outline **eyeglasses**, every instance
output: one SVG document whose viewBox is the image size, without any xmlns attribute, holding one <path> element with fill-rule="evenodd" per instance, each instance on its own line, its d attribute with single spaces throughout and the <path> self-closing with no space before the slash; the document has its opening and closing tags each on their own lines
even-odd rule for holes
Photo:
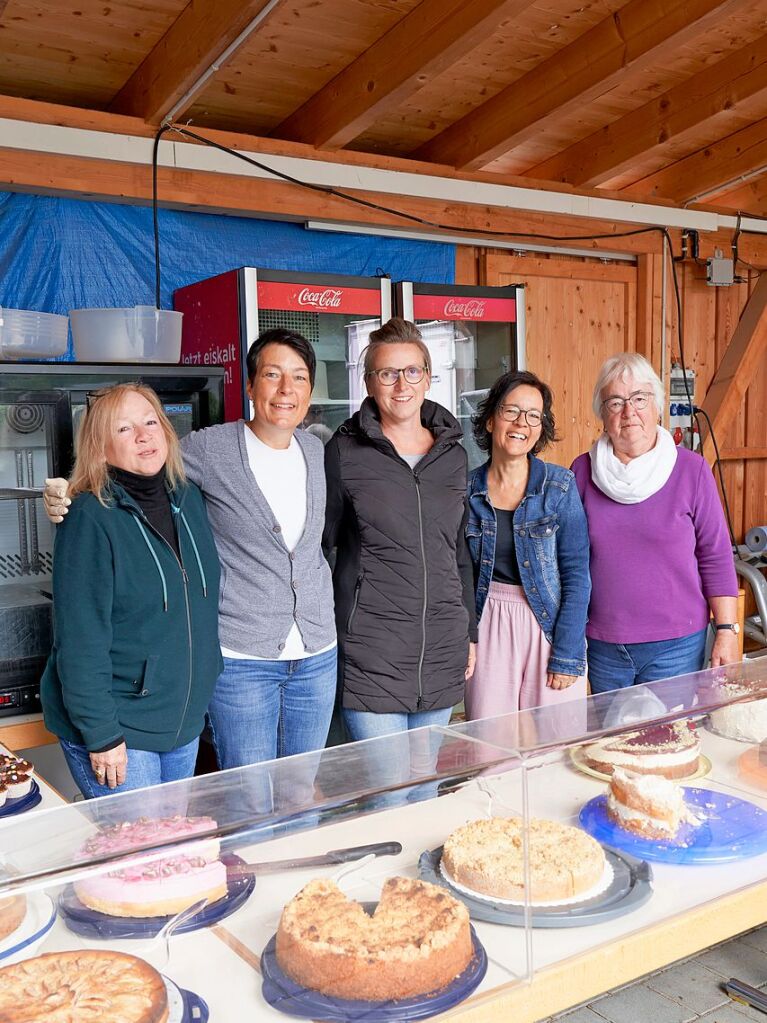
<svg viewBox="0 0 767 1023">
<path fill-rule="evenodd" d="M 375 375 L 380 383 L 385 386 L 392 386 L 396 384 L 401 374 L 408 384 L 417 384 L 422 380 L 427 370 L 427 366 L 412 365 L 399 369 L 392 367 L 386 367 L 376 370 L 370 371 L 366 376 Z"/>
<path fill-rule="evenodd" d="M 602 402 L 602 406 L 611 414 L 621 413 L 628 402 L 636 411 L 644 411 L 648 406 L 650 401 L 653 396 L 650 392 L 637 391 L 625 398 L 614 396 L 609 397 Z"/>
<path fill-rule="evenodd" d="M 542 412 L 536 409 L 522 409 L 514 405 L 502 406 L 498 409 L 500 417 L 507 422 L 513 423 L 523 418 L 527 425 L 533 428 L 541 426 L 544 416 Z"/>
</svg>

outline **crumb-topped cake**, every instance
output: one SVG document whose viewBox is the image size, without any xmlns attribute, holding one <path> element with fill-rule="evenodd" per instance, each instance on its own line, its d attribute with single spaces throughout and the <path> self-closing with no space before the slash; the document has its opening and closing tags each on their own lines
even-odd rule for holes
<svg viewBox="0 0 767 1023">
<path fill-rule="evenodd" d="M 734 682 L 723 682 L 720 687 L 721 694 L 729 699 L 738 699 L 751 695 L 756 698 L 742 702 L 729 704 L 710 713 L 709 718 L 711 726 L 719 735 L 741 741 L 755 743 L 767 740 L 767 694 L 763 688 L 759 689 Z"/>
<path fill-rule="evenodd" d="M 607 811 L 609 818 L 624 829 L 645 838 L 674 840 L 683 824 L 697 825 L 701 822 L 687 806 L 684 799 L 684 788 L 667 779 L 659 776 L 642 775 L 617 768 L 613 772 L 608 794 Z"/>
<path fill-rule="evenodd" d="M 661 775 L 668 778 L 682 778 L 691 776 L 698 770 L 701 746 L 696 727 L 686 719 L 667 724 L 659 724 L 612 738 L 605 739 L 582 747 L 584 759 L 588 766 L 605 774 L 612 774 L 614 768 L 619 767 L 641 774 Z"/>
<path fill-rule="evenodd" d="M 503 818 L 478 819 L 459 828 L 448 837 L 443 846 L 442 864 L 452 880 L 485 896 L 521 901 L 525 898 L 523 842 L 522 834 L 524 823 L 521 817 Z M 576 896 L 594 887 L 603 877 L 605 866 L 604 852 L 597 841 L 580 829 L 550 820 L 530 819 L 528 826 L 529 867 L 532 902 L 555 901 Z"/>
<path fill-rule="evenodd" d="M 283 909 L 276 939 L 276 960 L 283 971 L 298 984 L 324 994 L 347 999 L 378 1001 L 409 997 L 434 991 L 446 986 L 467 967 L 473 955 L 468 910 L 440 886 L 396 876 L 385 881 L 375 913 L 370 917 L 360 904 L 347 898 L 331 880 L 317 879 L 306 885 Z"/>
<path fill-rule="evenodd" d="M 170 849 L 167 856 L 158 859 L 156 853 L 145 858 L 137 857 L 131 864 L 75 882 L 74 889 L 79 900 L 88 907 L 108 915 L 131 917 L 165 916 L 177 913 L 205 897 L 210 904 L 227 895 L 226 868 L 219 858 L 220 844 L 217 838 L 193 840 L 195 835 L 214 829 L 217 823 L 210 817 L 189 818 L 178 816 L 170 818 L 148 819 L 121 823 L 104 829 L 89 839 L 82 848 L 81 855 L 86 860 L 117 853 L 126 853 L 177 838 L 182 844 Z"/>
<path fill-rule="evenodd" d="M 20 926 L 26 914 L 26 897 L 23 895 L 17 895 L 0 898 L 0 941 L 7 937 Z"/>
<path fill-rule="evenodd" d="M 0 969 L 0 1023 L 166 1023 L 168 1016 L 167 991 L 161 975 L 145 961 L 131 955 L 109 951 L 82 950 L 46 954 Z"/>
</svg>

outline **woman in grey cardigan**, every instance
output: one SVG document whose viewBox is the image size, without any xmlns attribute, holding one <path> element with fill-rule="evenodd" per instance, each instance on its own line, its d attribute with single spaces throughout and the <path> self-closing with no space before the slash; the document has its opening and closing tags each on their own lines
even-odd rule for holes
<svg viewBox="0 0 767 1023">
<path fill-rule="evenodd" d="M 321 549 L 326 497 L 321 440 L 297 428 L 308 410 L 317 362 L 311 344 L 298 333 L 277 329 L 264 332 L 251 347 L 247 356 L 248 394 L 254 408 L 253 419 L 214 426 L 186 436 L 181 443 L 186 476 L 202 490 L 221 563 L 219 633 L 225 664 L 208 711 L 218 763 L 222 769 L 322 749 L 327 737 L 336 690 L 336 644 L 331 573 Z M 49 481 L 45 505 L 54 521 L 66 513 L 65 481 Z"/>
</svg>

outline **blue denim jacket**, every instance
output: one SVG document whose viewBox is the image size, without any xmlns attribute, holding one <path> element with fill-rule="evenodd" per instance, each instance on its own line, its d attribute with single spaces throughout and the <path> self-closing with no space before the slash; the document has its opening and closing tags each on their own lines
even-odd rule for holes
<svg viewBox="0 0 767 1023">
<path fill-rule="evenodd" d="M 589 539 L 586 519 L 572 471 L 529 455 L 530 471 L 527 490 L 513 517 L 517 561 L 523 588 L 530 607 L 552 648 L 548 669 L 561 674 L 582 675 L 585 671 L 585 631 L 591 587 L 589 568 Z M 494 567 L 496 532 L 496 515 L 488 496 L 488 461 L 470 474 L 468 482 L 469 512 L 466 534 L 474 568 L 477 616 L 479 620 L 486 601 Z"/>
</svg>

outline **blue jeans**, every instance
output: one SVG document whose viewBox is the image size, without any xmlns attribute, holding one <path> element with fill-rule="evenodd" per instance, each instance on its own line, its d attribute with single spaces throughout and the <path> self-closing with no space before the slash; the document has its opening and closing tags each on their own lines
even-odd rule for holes
<svg viewBox="0 0 767 1023">
<path fill-rule="evenodd" d="M 90 755 L 86 747 L 60 739 L 60 744 L 73 778 L 83 794 L 87 799 L 155 786 L 167 782 L 193 777 L 197 754 L 199 737 L 189 743 L 168 752 L 155 752 L 129 748 L 126 778 L 124 783 L 113 789 L 96 781 L 90 761 Z"/>
<path fill-rule="evenodd" d="M 219 767 L 226 769 L 322 750 L 326 742 L 335 698 L 337 679 L 337 649 L 297 660 L 264 660 L 224 658 L 224 670 L 218 679 L 208 711 L 211 732 Z M 263 772 L 253 771 L 239 781 L 250 789 L 240 795 L 254 812 L 263 813 L 288 808 L 295 810 L 313 801 L 313 787 L 319 757 L 307 757 L 285 769 L 275 768 Z"/>
<path fill-rule="evenodd" d="M 389 742 L 371 743 L 363 750 L 368 785 L 375 788 L 401 786 L 420 776 L 427 776 L 435 771 L 442 737 L 424 730 L 428 726 L 448 726 L 453 708 L 408 713 L 375 713 L 344 708 L 342 712 L 345 725 L 353 742 L 393 735 Z M 438 781 L 432 781 L 372 797 L 370 804 L 377 808 L 387 807 L 410 801 L 414 802 L 436 796 Z"/>
<path fill-rule="evenodd" d="M 698 632 L 679 638 L 661 641 L 631 644 L 617 644 L 591 639 L 587 639 L 588 676 L 592 693 L 598 693 L 664 679 L 701 670 L 704 663 L 707 627 Z"/>
</svg>

